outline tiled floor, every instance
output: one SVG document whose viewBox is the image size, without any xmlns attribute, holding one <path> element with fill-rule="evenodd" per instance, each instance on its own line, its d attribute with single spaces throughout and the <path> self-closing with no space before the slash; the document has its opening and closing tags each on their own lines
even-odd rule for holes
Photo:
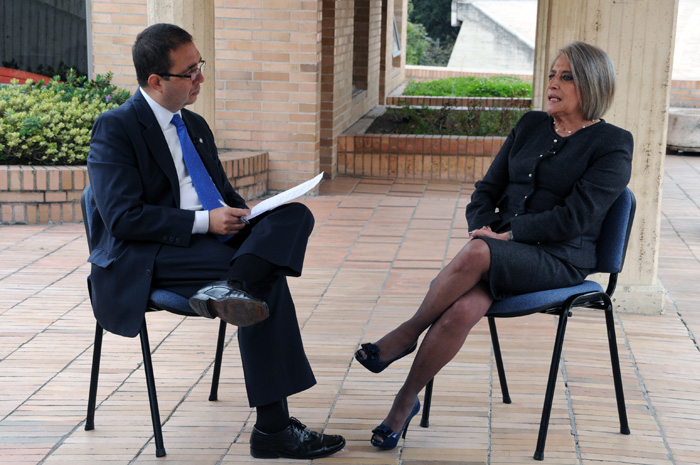
<svg viewBox="0 0 700 465">
<path fill-rule="evenodd" d="M 318 463 L 368 464 L 531 464 L 555 326 L 553 317 L 537 316 L 498 322 L 513 403 L 502 404 L 485 322 L 479 323 L 454 361 L 437 377 L 430 429 L 413 425 L 397 450 L 379 453 L 368 443 L 369 431 L 381 421 L 411 362 L 403 359 L 381 375 L 372 375 L 352 360 L 359 342 L 373 341 L 415 310 L 434 274 L 462 245 L 467 231 L 463 212 L 472 186 L 452 183 L 343 178 L 323 184 L 321 195 L 306 200 L 317 218 L 302 277 L 290 280 L 307 351 L 319 385 L 290 399 L 291 412 L 312 428 L 345 435 L 348 440 L 345 450 Z M 252 417 L 246 401 L 235 331 L 229 332 L 218 402 L 207 401 L 217 326 L 213 321 L 161 313 L 148 316 L 167 457 L 156 460 L 138 340 L 105 335 L 95 431 L 83 431 L 94 326 L 85 286 L 87 249 L 82 225 L 77 225 L 0 227 L 0 464 L 208 464 L 261 463 L 247 454 Z M 670 155 L 666 161 L 659 276 L 670 295 L 663 315 L 617 314 L 618 342 L 632 435 L 619 434 L 602 314 L 578 310 L 570 320 L 545 454 L 545 464 L 657 464 L 686 465 L 700 463 L 700 285 L 700 157 Z"/>
</svg>

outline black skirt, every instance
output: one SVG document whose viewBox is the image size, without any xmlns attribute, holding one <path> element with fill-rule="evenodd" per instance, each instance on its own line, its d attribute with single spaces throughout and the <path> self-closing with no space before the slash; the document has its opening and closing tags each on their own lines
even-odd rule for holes
<svg viewBox="0 0 700 465">
<path fill-rule="evenodd" d="M 535 245 L 484 237 L 475 237 L 486 242 L 490 249 L 491 257 L 489 276 L 489 284 L 491 293 L 494 299 L 501 300 L 510 296 L 551 289 L 574 286 L 582 283 L 591 270 L 579 268 L 559 259 Z"/>
</svg>

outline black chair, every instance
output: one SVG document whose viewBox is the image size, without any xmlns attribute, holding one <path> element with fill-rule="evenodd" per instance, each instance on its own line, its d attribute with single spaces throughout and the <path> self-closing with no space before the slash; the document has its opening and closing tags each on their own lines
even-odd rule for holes
<svg viewBox="0 0 700 465">
<path fill-rule="evenodd" d="M 146 322 L 145 318 L 139 334 L 143 357 L 143 363 L 147 386 L 156 447 L 156 457 L 162 457 L 166 455 L 163 440 L 152 361 Z M 199 316 L 192 311 L 186 298 L 171 292 L 160 289 L 151 289 L 146 312 L 163 310 L 180 315 L 189 316 Z M 93 430 L 103 335 L 104 330 L 97 321 L 95 334 L 90 386 L 85 430 Z M 218 389 L 226 332 L 226 323 L 221 319 L 219 329 L 212 383 L 209 400 L 216 401 L 218 397 Z M 91 202 L 92 190 L 89 184 L 83 191 L 81 198 L 81 206 L 88 244 L 90 249 L 90 221 L 93 211 Z"/>
<path fill-rule="evenodd" d="M 603 290 L 601 285 L 593 281 L 587 280 L 581 285 L 520 295 L 494 302 L 487 313 L 490 332 L 504 403 L 511 403 L 496 329 L 495 318 L 504 318 L 517 317 L 538 313 L 550 314 L 560 316 L 554 346 L 536 448 L 534 456 L 535 460 L 543 460 L 545 444 L 556 381 L 568 317 L 572 316 L 572 308 L 580 307 L 604 310 L 621 433 L 630 435 L 625 405 L 614 326 L 613 309 L 611 298 L 616 286 L 618 274 L 622 268 L 636 207 L 634 194 L 627 188 L 616 201 L 606 215 L 597 247 L 597 265 L 594 272 L 609 274 L 607 289 Z M 421 426 L 428 427 L 434 378 L 426 385 Z"/>
</svg>

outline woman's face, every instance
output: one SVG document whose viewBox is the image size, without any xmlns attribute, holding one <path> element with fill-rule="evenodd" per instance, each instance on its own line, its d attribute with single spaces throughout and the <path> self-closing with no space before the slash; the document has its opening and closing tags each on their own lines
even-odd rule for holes
<svg viewBox="0 0 700 465">
<path fill-rule="evenodd" d="M 560 55 L 554 63 L 549 75 L 549 81 L 546 92 L 547 100 L 545 111 L 554 117 L 565 118 L 579 115 L 582 117 L 583 113 L 569 62 L 565 55 Z"/>
</svg>

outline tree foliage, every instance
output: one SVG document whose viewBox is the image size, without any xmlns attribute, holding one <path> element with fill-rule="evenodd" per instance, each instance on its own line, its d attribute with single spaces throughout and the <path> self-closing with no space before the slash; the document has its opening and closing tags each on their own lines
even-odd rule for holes
<svg viewBox="0 0 700 465">
<path fill-rule="evenodd" d="M 445 39 L 436 38 L 430 32 L 427 26 L 420 21 L 414 21 L 411 19 L 414 15 L 415 8 L 413 3 L 416 2 L 428 3 L 424 0 L 409 0 L 408 7 L 408 12 L 409 20 L 407 24 L 407 44 L 406 63 L 410 65 L 437 66 L 446 66 L 449 60 L 454 43 L 454 38 L 449 37 Z M 449 7 L 446 22 L 449 27 L 450 18 Z"/>
<path fill-rule="evenodd" d="M 419 23 L 423 25 L 429 37 L 436 39 L 443 43 L 453 43 L 458 34 L 459 29 L 451 26 L 451 6 L 452 0 L 411 0 L 413 5 L 409 9 L 408 21 L 415 23 Z"/>
</svg>

